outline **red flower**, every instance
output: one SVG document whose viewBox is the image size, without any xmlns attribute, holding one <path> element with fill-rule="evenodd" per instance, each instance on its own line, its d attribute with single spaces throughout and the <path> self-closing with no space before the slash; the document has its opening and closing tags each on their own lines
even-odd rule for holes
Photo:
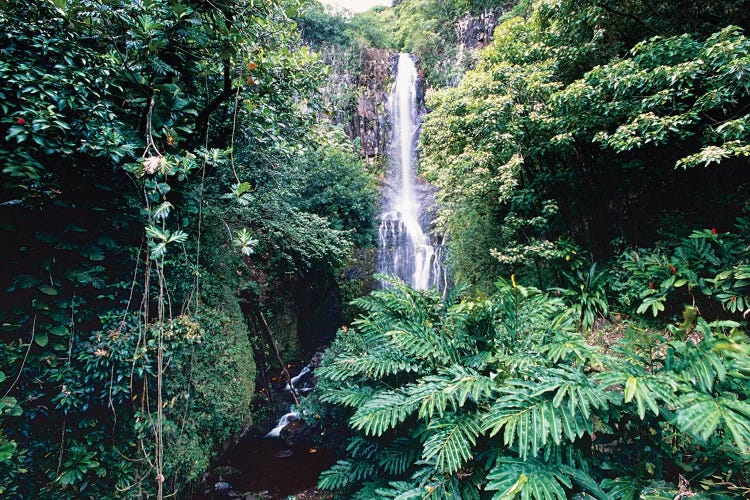
<svg viewBox="0 0 750 500">
<path fill-rule="evenodd" d="M 24 125 L 26 124 L 26 120 L 24 118 L 20 117 L 16 120 L 16 121 L 18 125 Z"/>
<path fill-rule="evenodd" d="M 671 274 L 675 274 L 676 272 L 676 268 L 672 265 L 670 263 L 669 267 Z"/>
<path fill-rule="evenodd" d="M 711 234 L 714 235 L 718 234 L 717 233 L 717 232 L 716 228 L 712 228 L 711 230 Z"/>
<path fill-rule="evenodd" d="M 736 300 L 736 296 L 732 296 L 730 300 L 730 302 L 734 303 Z"/>
<path fill-rule="evenodd" d="M 649 282 L 649 288 L 651 289 L 655 289 L 654 283 L 653 282 Z"/>
</svg>

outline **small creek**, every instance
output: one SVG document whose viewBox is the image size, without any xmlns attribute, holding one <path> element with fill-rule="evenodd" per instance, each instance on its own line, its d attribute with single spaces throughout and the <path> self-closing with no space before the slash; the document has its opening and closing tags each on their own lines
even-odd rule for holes
<svg viewBox="0 0 750 500">
<path fill-rule="evenodd" d="M 333 452 L 312 443 L 306 427 L 299 418 L 299 414 L 290 411 L 281 416 L 276 423 L 270 422 L 247 433 L 215 463 L 202 488 L 192 499 L 197 500 L 241 499 L 282 499 L 305 492 L 300 498 L 325 498 L 311 491 L 315 487 L 320 473 L 335 463 L 336 458 Z M 307 364 L 293 380 L 292 384 L 300 395 L 311 389 L 312 368 Z M 288 382 L 285 387 L 280 387 L 275 397 L 284 398 L 289 405 L 292 401 Z"/>
</svg>

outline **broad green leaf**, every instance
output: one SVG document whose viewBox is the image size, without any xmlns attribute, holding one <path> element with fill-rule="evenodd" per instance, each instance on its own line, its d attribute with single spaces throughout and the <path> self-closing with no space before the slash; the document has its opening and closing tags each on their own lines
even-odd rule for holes
<svg viewBox="0 0 750 500">
<path fill-rule="evenodd" d="M 48 336 L 46 332 L 38 331 L 34 333 L 34 339 L 35 343 L 41 347 L 45 347 L 48 343 Z"/>
</svg>

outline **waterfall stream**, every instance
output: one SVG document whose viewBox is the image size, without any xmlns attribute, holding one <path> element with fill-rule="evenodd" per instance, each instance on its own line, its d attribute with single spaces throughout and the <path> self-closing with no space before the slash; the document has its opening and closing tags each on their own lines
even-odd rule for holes
<svg viewBox="0 0 750 500">
<path fill-rule="evenodd" d="M 416 145 L 419 133 L 420 116 L 417 95 L 418 73 L 414 62 L 409 54 L 401 53 L 398 58 L 396 78 L 388 103 L 391 136 L 390 161 L 383 196 L 383 212 L 379 229 L 378 273 L 396 275 L 416 289 L 425 290 L 435 287 L 441 290 L 446 288 L 444 274 L 442 270 L 440 247 L 435 247 L 425 229 L 432 220 L 426 209 L 433 203 L 434 188 L 418 178 L 415 171 Z"/>
</svg>

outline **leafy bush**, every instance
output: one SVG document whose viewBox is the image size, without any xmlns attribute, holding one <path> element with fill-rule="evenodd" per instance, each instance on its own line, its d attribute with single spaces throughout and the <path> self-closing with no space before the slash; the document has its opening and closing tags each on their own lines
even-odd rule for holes
<svg viewBox="0 0 750 500">
<path fill-rule="evenodd" d="M 739 320 L 747 318 L 750 310 L 750 225 L 745 219 L 737 218 L 737 232 L 719 232 L 714 228 L 693 231 L 689 237 L 668 242 L 653 249 L 628 249 L 619 258 L 619 271 L 613 285 L 619 292 L 619 302 L 625 310 L 635 309 L 636 314 L 649 313 L 655 317 L 660 314 L 673 316 L 680 312 L 685 304 L 690 304 L 707 317 L 728 317 Z"/>
<path fill-rule="evenodd" d="M 352 433 L 344 458 L 320 476 L 319 487 L 343 491 L 352 498 L 481 498 L 488 492 L 495 498 L 567 499 L 576 494 L 601 498 L 672 497 L 688 493 L 737 495 L 748 486 L 750 446 L 750 392 L 746 382 L 750 374 L 750 344 L 737 323 L 697 321 L 693 341 L 667 338 L 632 325 L 629 333 L 609 354 L 587 343 L 577 330 L 581 311 L 567 309 L 561 300 L 531 288 L 500 282 L 497 293 L 483 300 L 456 296 L 445 305 L 431 292 L 417 292 L 394 280 L 389 288 L 357 301 L 367 312 L 348 330 L 340 331 L 321 368 L 317 369 L 319 399 L 346 413 Z"/>
</svg>

